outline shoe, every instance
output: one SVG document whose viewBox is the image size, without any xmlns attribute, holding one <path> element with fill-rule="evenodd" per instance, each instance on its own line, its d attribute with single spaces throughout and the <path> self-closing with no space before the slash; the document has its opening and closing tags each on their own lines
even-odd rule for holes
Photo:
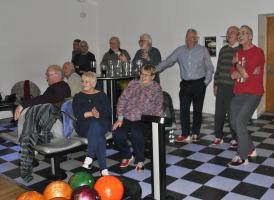
<svg viewBox="0 0 274 200">
<path fill-rule="evenodd" d="M 86 157 L 84 161 L 84 165 L 83 163 L 82 167 L 87 169 L 91 169 L 91 165 L 90 167 L 91 163 L 92 165 L 93 159 L 89 157 Z"/>
<path fill-rule="evenodd" d="M 190 136 L 182 135 L 181 136 L 177 136 L 175 140 L 175 141 L 180 143 L 181 142 L 185 142 L 190 141 Z"/>
<path fill-rule="evenodd" d="M 248 157 L 256 157 L 257 155 L 256 149 L 253 150 L 253 151 L 248 154 Z"/>
<path fill-rule="evenodd" d="M 135 170 L 139 172 L 144 170 L 144 163 L 142 162 L 138 162 L 138 164 L 136 166 Z"/>
<path fill-rule="evenodd" d="M 192 135 L 192 140 L 193 142 L 197 142 L 201 140 L 200 139 L 199 135 L 195 134 Z"/>
<path fill-rule="evenodd" d="M 235 168 L 239 167 L 243 165 L 247 165 L 248 163 L 248 159 L 242 160 L 244 159 L 241 159 L 237 154 L 228 164 L 229 167 Z"/>
<path fill-rule="evenodd" d="M 235 140 L 231 140 L 230 144 L 230 148 L 237 148 L 238 146 L 238 142 Z"/>
<path fill-rule="evenodd" d="M 216 137 L 212 143 L 212 145 L 218 145 L 223 143 L 223 139 L 217 138 Z"/>
<path fill-rule="evenodd" d="M 120 165 L 120 168 L 124 168 L 129 166 L 130 162 L 132 162 L 134 158 L 133 156 L 129 159 L 122 159 L 122 161 Z"/>
<path fill-rule="evenodd" d="M 105 169 L 101 171 L 101 175 L 104 176 L 109 176 L 110 175 L 108 169 Z"/>
</svg>

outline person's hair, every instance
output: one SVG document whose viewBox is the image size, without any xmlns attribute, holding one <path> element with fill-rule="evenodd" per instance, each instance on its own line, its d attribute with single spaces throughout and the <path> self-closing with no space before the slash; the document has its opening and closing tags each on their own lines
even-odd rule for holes
<svg viewBox="0 0 274 200">
<path fill-rule="evenodd" d="M 93 84 L 94 82 L 94 87 L 95 87 L 97 82 L 97 78 L 96 73 L 89 71 L 88 72 L 84 72 L 82 75 L 82 79 L 83 78 L 89 79 Z"/>
<path fill-rule="evenodd" d="M 88 41 L 83 40 L 81 42 L 80 40 L 79 46 L 81 46 L 81 44 L 87 44 L 85 45 L 89 46 L 87 42 Z"/>
<path fill-rule="evenodd" d="M 227 30 L 232 29 L 236 29 L 234 30 L 239 31 L 239 27 L 235 26 L 230 26 L 230 28 L 229 26 Z"/>
<path fill-rule="evenodd" d="M 253 32 L 252 28 L 247 25 L 243 25 L 239 28 L 245 28 L 249 31 L 251 36 L 253 36 Z"/>
<path fill-rule="evenodd" d="M 80 43 L 82 41 L 80 39 L 76 39 L 72 42 Z"/>
<path fill-rule="evenodd" d="M 120 39 L 116 36 L 112 36 L 109 40 L 110 43 L 112 39 L 113 41 L 114 39 L 118 41 L 119 45 L 120 43 Z"/>
<path fill-rule="evenodd" d="M 148 39 L 149 43 L 152 44 L 152 38 L 148 33 L 144 33 L 140 35 L 140 38 L 144 37 Z"/>
<path fill-rule="evenodd" d="M 196 34 L 197 36 L 198 34 L 198 33 L 195 29 L 191 28 L 189 28 L 186 33 L 187 34 L 191 32 Z"/>
<path fill-rule="evenodd" d="M 156 67 L 152 65 L 145 65 L 143 66 L 142 66 L 140 71 L 144 71 L 148 72 L 152 75 L 155 75 L 157 71 L 156 72 Z"/>
<path fill-rule="evenodd" d="M 62 68 L 58 65 L 50 65 L 49 67 L 48 65 L 47 71 L 50 70 L 54 70 L 61 79 L 65 78 L 64 77 L 64 74 Z"/>
<path fill-rule="evenodd" d="M 68 61 L 64 63 L 63 66 L 63 67 L 66 66 L 70 66 L 73 71 L 75 71 L 74 64 L 72 62 Z"/>
</svg>

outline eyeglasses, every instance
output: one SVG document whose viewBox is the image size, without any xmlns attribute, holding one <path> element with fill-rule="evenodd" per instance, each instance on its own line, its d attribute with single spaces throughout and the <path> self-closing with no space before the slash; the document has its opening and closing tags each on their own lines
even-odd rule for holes
<svg viewBox="0 0 274 200">
<path fill-rule="evenodd" d="M 58 73 L 46 73 L 46 75 L 45 73 L 46 77 L 50 77 L 56 75 Z"/>
<path fill-rule="evenodd" d="M 154 75 L 152 74 L 146 74 L 141 72 L 140 75 L 141 76 L 147 77 L 152 76 Z"/>
</svg>

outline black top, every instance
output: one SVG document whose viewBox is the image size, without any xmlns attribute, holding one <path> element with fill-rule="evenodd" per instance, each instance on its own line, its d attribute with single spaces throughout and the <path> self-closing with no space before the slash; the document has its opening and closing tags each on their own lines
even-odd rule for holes
<svg viewBox="0 0 274 200">
<path fill-rule="evenodd" d="M 71 95 L 70 87 L 69 86 L 66 82 L 62 81 L 60 81 L 49 86 L 43 94 L 35 97 L 31 99 L 25 101 L 21 104 L 23 108 L 39 104 L 48 103 L 59 103 L 63 101 L 65 100 L 63 99 L 70 97 Z"/>
<path fill-rule="evenodd" d="M 77 133 L 81 136 L 85 136 L 87 131 L 89 130 L 90 122 L 92 120 L 96 120 L 97 118 L 92 117 L 86 118 L 84 117 L 84 113 L 88 111 L 91 111 L 93 107 L 95 107 L 99 113 L 99 117 L 100 116 L 98 120 L 101 122 L 104 127 L 106 132 L 111 129 L 111 108 L 109 100 L 107 96 L 104 92 L 100 92 L 93 94 L 86 94 L 81 92 L 79 93 L 78 93 L 74 96 L 72 106 L 74 115 L 77 119 L 76 126 Z"/>
<path fill-rule="evenodd" d="M 76 74 L 77 72 L 80 76 L 81 74 L 80 70 L 81 71 L 93 71 L 95 70 L 91 68 L 91 63 L 94 61 L 96 61 L 95 56 L 93 53 L 89 52 L 86 54 L 82 54 L 80 53 L 76 55 L 75 56 L 72 61 L 73 65 L 74 63 Z"/>
</svg>

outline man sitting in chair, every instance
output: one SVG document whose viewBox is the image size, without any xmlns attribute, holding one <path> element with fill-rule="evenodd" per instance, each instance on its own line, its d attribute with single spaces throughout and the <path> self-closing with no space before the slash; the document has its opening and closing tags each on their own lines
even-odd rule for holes
<svg viewBox="0 0 274 200">
<path fill-rule="evenodd" d="M 66 98 L 70 97 L 71 93 L 69 85 L 63 81 L 64 77 L 63 72 L 61 67 L 57 65 L 51 65 L 47 68 L 46 75 L 46 79 L 49 85 L 49 86 L 43 94 L 23 102 L 19 105 L 17 107 L 15 111 L 14 118 L 16 120 L 18 120 L 23 109 L 27 107 L 39 104 L 48 103 L 56 103 L 61 102 Z"/>
<path fill-rule="evenodd" d="M 61 103 L 67 98 L 71 96 L 71 93 L 69 85 L 63 81 L 63 75 L 62 68 L 57 65 L 52 65 L 47 68 L 46 77 L 49 86 L 43 94 L 28 100 L 22 102 L 15 110 L 14 119 L 17 120 L 20 118 L 21 113 L 24 109 L 28 107 L 28 109 L 23 118 L 24 118 L 22 133 L 18 132 L 19 140 L 21 148 L 21 155 L 20 160 L 21 168 L 21 176 L 25 182 L 29 182 L 33 177 L 31 176 L 32 170 L 32 162 L 34 155 L 34 149 L 36 144 L 44 143 L 48 143 L 52 136 L 50 131 L 53 125 L 56 121 L 61 115 L 60 111 Z"/>
</svg>

